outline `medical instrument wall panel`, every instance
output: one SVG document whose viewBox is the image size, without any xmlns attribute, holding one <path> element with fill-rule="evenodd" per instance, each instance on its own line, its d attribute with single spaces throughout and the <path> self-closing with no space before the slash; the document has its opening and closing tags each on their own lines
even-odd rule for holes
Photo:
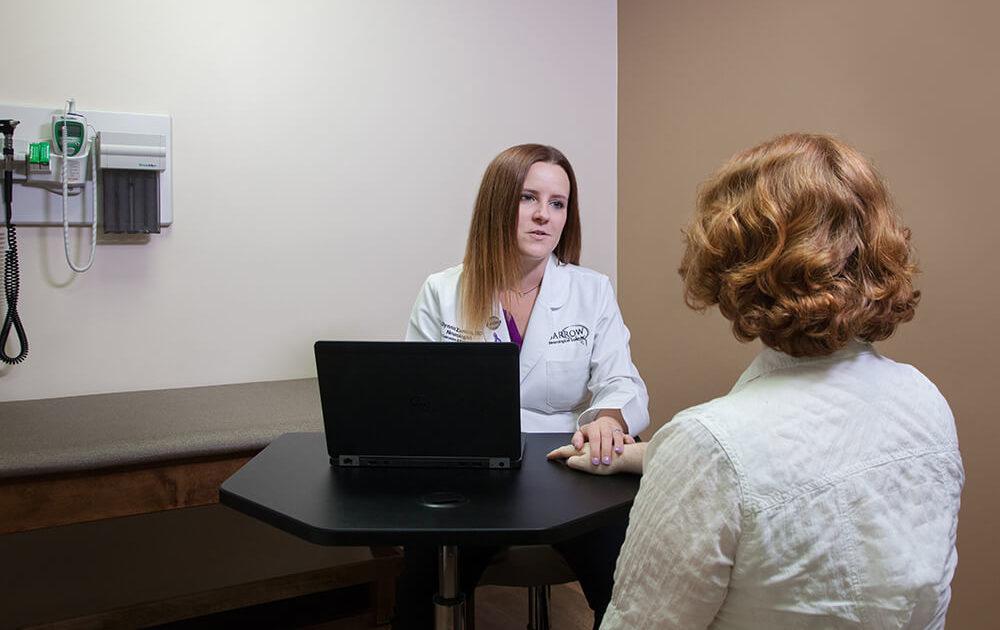
<svg viewBox="0 0 1000 630">
<path fill-rule="evenodd" d="M 15 181 L 13 223 L 19 226 L 63 226 L 61 190 L 59 185 L 61 164 L 58 155 L 52 158 L 51 174 L 28 174 L 27 158 L 32 144 L 52 139 L 53 116 L 62 115 L 62 109 L 53 107 L 31 107 L 0 104 L 0 117 L 19 120 L 14 139 L 14 156 L 18 164 Z M 99 154 L 101 143 L 108 143 L 108 138 L 122 138 L 131 139 L 156 138 L 155 147 L 139 147 L 135 149 L 143 155 L 161 154 L 157 157 L 160 168 L 155 171 L 158 178 L 159 224 L 163 228 L 172 224 L 171 120 L 168 115 L 106 112 L 80 109 L 101 140 L 97 145 Z M 84 171 L 85 182 L 83 186 L 75 186 L 68 198 L 67 211 L 70 226 L 90 226 L 94 219 L 93 194 L 94 183 L 88 166 Z M 103 169 L 109 160 L 117 159 L 114 148 L 120 145 L 109 145 L 107 155 L 102 155 Z M 4 225 L 4 217 L 0 212 L 0 226 Z"/>
</svg>

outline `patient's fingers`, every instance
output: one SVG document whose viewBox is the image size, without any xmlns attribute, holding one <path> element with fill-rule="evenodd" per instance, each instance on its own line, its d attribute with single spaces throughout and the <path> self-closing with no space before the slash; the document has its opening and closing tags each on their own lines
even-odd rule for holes
<svg viewBox="0 0 1000 630">
<path fill-rule="evenodd" d="M 578 449 L 571 444 L 568 444 L 553 450 L 546 455 L 547 459 L 567 459 L 579 455 L 585 451 Z"/>
<path fill-rule="evenodd" d="M 566 460 L 566 464 L 573 469 L 597 475 L 606 475 L 613 474 L 617 469 L 616 465 L 593 464 L 588 454 L 585 453 L 577 455 L 573 455 Z"/>
<path fill-rule="evenodd" d="M 571 468 L 585 472 L 596 473 L 596 467 L 591 462 L 588 455 L 583 455 L 577 454 L 570 457 L 566 460 L 566 464 Z"/>
</svg>

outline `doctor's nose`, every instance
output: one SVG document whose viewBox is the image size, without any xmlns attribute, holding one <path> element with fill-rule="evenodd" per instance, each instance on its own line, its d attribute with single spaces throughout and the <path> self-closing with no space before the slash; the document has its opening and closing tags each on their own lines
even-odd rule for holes
<svg viewBox="0 0 1000 630">
<path fill-rule="evenodd" d="M 546 223 L 549 221 L 550 217 L 548 205 L 544 203 L 537 204 L 537 206 L 531 218 L 536 222 L 541 223 Z"/>
</svg>

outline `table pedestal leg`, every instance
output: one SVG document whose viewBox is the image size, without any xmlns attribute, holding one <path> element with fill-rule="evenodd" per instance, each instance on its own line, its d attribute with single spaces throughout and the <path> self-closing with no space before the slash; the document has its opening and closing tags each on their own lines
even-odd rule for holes
<svg viewBox="0 0 1000 630">
<path fill-rule="evenodd" d="M 438 565 L 439 589 L 434 598 L 435 608 L 435 630 L 464 630 L 465 604 L 465 595 L 459 591 L 458 564 L 458 547 L 454 545 L 440 545 L 439 550 Z"/>
</svg>

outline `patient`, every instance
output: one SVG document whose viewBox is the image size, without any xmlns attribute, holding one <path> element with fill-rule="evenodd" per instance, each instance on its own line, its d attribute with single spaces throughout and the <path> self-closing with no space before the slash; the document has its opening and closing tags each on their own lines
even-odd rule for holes
<svg viewBox="0 0 1000 630">
<path fill-rule="evenodd" d="M 700 310 L 717 304 L 741 342 L 760 338 L 765 346 L 727 395 L 680 412 L 646 444 L 627 445 L 611 466 L 593 466 L 587 450 L 567 445 L 549 456 L 566 458 L 571 467 L 601 474 L 619 471 L 644 473 L 616 570 L 614 593 L 601 628 L 943 628 L 957 559 L 955 543 L 960 494 L 964 476 L 951 409 L 932 382 L 914 368 L 882 356 L 872 345 L 912 318 L 920 295 L 913 288 L 909 230 L 901 225 L 881 179 L 863 155 L 829 136 L 790 134 L 737 154 L 702 188 L 693 222 L 685 232 L 686 249 L 680 268 L 687 305 Z"/>
</svg>

